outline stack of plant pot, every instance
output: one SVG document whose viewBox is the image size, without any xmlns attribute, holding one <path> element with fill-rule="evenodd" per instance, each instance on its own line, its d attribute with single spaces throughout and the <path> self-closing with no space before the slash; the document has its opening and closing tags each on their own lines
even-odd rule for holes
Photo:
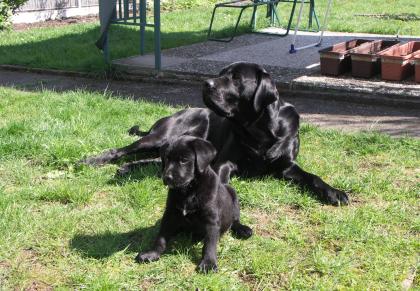
<svg viewBox="0 0 420 291">
<path fill-rule="evenodd" d="M 379 73 L 381 73 L 382 80 L 400 81 L 407 78 L 413 74 L 415 67 L 415 81 L 420 83 L 420 41 L 411 41 L 401 45 L 399 41 L 383 40 L 377 40 L 356 39 L 337 44 L 319 51 L 321 63 L 321 74 L 326 75 L 336 76 L 350 71 L 354 77 L 365 78 L 370 78 Z"/>
<path fill-rule="evenodd" d="M 418 83 L 420 83 L 420 55 L 416 55 L 414 59 L 415 65 L 415 81 Z"/>
<path fill-rule="evenodd" d="M 341 74 L 345 73 L 351 70 L 351 62 L 350 53 L 354 48 L 358 47 L 363 44 L 371 42 L 370 40 L 360 39 L 356 39 L 345 42 L 339 43 L 327 48 L 320 50 L 321 73 L 324 75 L 328 75 L 337 76 Z"/>
</svg>

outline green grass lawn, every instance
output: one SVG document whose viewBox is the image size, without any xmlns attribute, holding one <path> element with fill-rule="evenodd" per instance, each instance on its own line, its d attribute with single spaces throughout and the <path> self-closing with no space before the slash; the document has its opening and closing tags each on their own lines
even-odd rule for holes
<svg viewBox="0 0 420 291">
<path fill-rule="evenodd" d="M 100 72 L 104 71 L 106 67 L 102 53 L 94 44 L 99 37 L 99 22 L 77 24 L 60 27 L 39 28 L 23 31 L 8 31 L 0 32 L 0 64 L 15 64 L 33 67 L 74 70 L 81 71 Z M 208 8 L 197 7 L 184 11 L 177 11 L 162 13 L 162 45 L 163 49 L 204 41 L 206 36 L 210 12 Z M 111 26 L 110 36 L 111 60 L 139 54 L 139 45 L 140 41 L 139 28 L 134 26 Z M 233 20 L 232 14 L 236 11 L 227 11 L 221 14 L 222 18 L 217 30 L 222 35 L 228 32 L 223 30 L 230 27 L 229 20 Z M 153 52 L 153 30 L 147 29 L 145 47 L 147 52 Z M 246 28 L 241 28 L 242 32 Z"/>
<path fill-rule="evenodd" d="M 307 193 L 286 182 L 267 177 L 256 180 L 234 179 L 232 183 L 239 193 L 243 220 L 254 229 L 255 235 L 247 241 L 236 240 L 229 233 L 223 237 L 218 248 L 220 273 L 205 275 L 196 273 L 195 268 L 201 253 L 201 244 L 191 245 L 188 238 L 180 236 L 158 262 L 142 265 L 134 263 L 135 254 L 150 247 L 163 211 L 167 191 L 160 178 L 157 165 L 144 168 L 125 179 L 113 177 L 117 167 L 113 165 L 97 168 L 73 166 L 78 159 L 112 147 L 124 145 L 133 140 L 125 131 L 135 123 L 146 129 L 156 120 L 179 109 L 152 103 L 113 99 L 106 95 L 78 92 L 55 93 L 50 91 L 32 93 L 0 87 L 0 286 L 4 289 L 44 288 L 102 290 L 132 289 L 189 290 L 281 289 L 308 289 L 399 290 L 402 282 L 418 262 L 419 241 L 420 141 L 409 138 L 394 139 L 377 133 L 344 134 L 336 131 L 325 131 L 305 124 L 301 130 L 301 151 L 299 162 L 304 168 L 318 174 L 334 186 L 350 192 L 351 206 L 338 208 L 321 204 Z M 414 281 L 418 288 L 420 283 L 418 275 Z"/>
<path fill-rule="evenodd" d="M 0 32 L 0 64 L 12 64 L 45 68 L 98 72 L 102 72 L 106 69 L 101 52 L 93 45 L 99 36 L 99 23 L 87 23 L 58 27 L 32 29 L 28 31 L 22 31 Z M 405 0 L 393 1 L 373 0 L 369 1 L 359 0 L 352 1 L 334 1 L 331 17 L 328 29 L 333 31 L 356 32 L 366 32 L 384 34 L 391 34 L 420 35 L 420 20 L 403 21 L 390 18 L 380 18 L 355 16 L 355 14 L 404 14 L 420 16 L 420 7 L 417 0 Z M 205 5 L 183 10 L 170 11 L 162 13 L 162 45 L 164 49 L 204 41 L 211 16 L 212 6 Z M 139 53 L 139 37 L 138 28 L 120 26 L 111 28 L 111 55 L 113 59 L 135 55 Z M 228 35 L 236 19 L 238 11 L 234 10 L 221 10 L 216 22 L 215 29 L 219 36 Z M 290 12 L 290 4 L 281 3 L 279 10 L 284 25 Z M 244 16 L 240 30 L 241 34 L 249 30 L 250 10 Z M 147 31 L 146 51 L 153 52 L 153 31 Z M 318 0 L 317 9 L 321 21 L 327 0 Z M 259 27 L 264 27 L 267 23 L 264 17 L 260 17 Z M 266 10 L 262 7 L 259 16 L 264 16 Z"/>
</svg>

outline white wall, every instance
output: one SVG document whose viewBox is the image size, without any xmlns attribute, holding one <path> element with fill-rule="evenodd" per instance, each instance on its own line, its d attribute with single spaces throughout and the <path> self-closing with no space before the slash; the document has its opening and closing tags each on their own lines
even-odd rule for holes
<svg viewBox="0 0 420 291">
<path fill-rule="evenodd" d="M 12 23 L 31 23 L 49 20 L 51 20 L 70 17 L 92 15 L 97 15 L 99 12 L 99 6 L 93 6 L 89 7 L 66 8 L 58 9 L 54 9 L 39 11 L 27 11 L 19 12 L 12 16 Z"/>
</svg>

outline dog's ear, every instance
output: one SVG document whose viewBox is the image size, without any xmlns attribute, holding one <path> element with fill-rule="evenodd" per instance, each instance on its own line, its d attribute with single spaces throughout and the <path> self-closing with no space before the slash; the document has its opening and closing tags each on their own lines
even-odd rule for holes
<svg viewBox="0 0 420 291">
<path fill-rule="evenodd" d="M 264 70 L 261 70 L 259 78 L 259 83 L 256 91 L 254 97 L 253 105 L 256 112 L 260 112 L 264 108 L 270 104 L 278 100 L 279 96 L 278 97 L 278 92 L 275 84 L 268 73 Z"/>
<path fill-rule="evenodd" d="M 167 143 L 165 144 L 164 144 L 160 147 L 159 152 L 161 158 L 161 162 L 162 170 L 163 171 L 165 167 L 165 158 L 166 152 L 169 146 L 169 144 Z"/>
<path fill-rule="evenodd" d="M 213 145 L 209 142 L 203 139 L 197 139 L 199 138 L 192 140 L 192 146 L 195 152 L 196 163 L 196 167 L 199 172 L 199 173 L 203 173 L 205 169 L 206 169 L 216 156 L 217 152 Z"/>
<path fill-rule="evenodd" d="M 222 69 L 219 73 L 219 76 L 221 76 L 227 73 L 227 71 L 231 68 L 232 64 L 231 64 L 229 65 L 228 65 L 223 68 Z"/>
<path fill-rule="evenodd" d="M 159 149 L 159 153 L 161 158 L 165 158 L 164 157 L 169 146 L 169 144 L 167 143 L 163 144 Z"/>
</svg>

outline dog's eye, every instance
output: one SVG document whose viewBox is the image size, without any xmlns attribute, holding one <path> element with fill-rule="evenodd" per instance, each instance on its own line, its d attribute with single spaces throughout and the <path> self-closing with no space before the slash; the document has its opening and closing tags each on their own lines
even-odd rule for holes
<svg viewBox="0 0 420 291">
<path fill-rule="evenodd" d="M 180 164 L 185 164 L 189 161 L 186 159 L 181 159 L 179 160 Z"/>
</svg>

